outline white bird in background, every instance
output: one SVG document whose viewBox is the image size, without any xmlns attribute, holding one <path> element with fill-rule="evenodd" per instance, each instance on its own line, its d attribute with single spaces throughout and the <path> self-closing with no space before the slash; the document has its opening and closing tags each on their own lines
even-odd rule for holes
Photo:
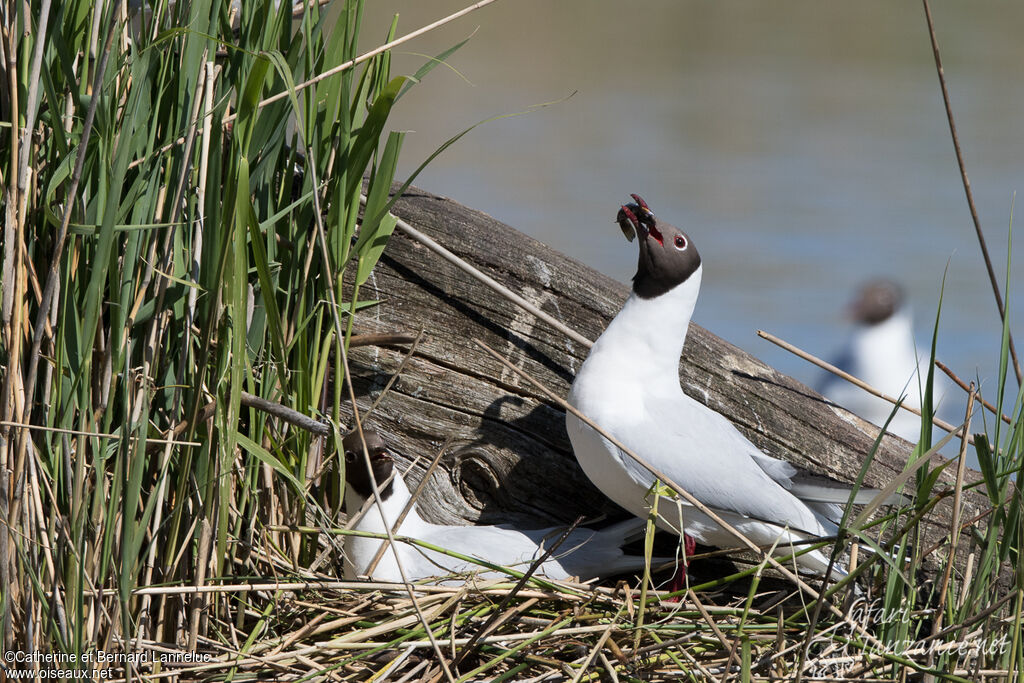
<svg viewBox="0 0 1024 683">
<path fill-rule="evenodd" d="M 897 398 L 906 395 L 904 404 L 920 410 L 925 381 L 929 367 L 928 348 L 918 349 L 914 339 L 912 317 L 901 287 L 890 280 L 876 279 L 864 284 L 848 310 L 856 326 L 843 353 L 834 365 L 890 396 Z M 893 404 L 874 396 L 831 373 L 821 379 L 817 388 L 823 396 L 875 425 L 882 426 L 894 409 Z M 888 431 L 914 443 L 919 441 L 922 418 L 900 409 L 889 424 Z M 946 386 L 937 375 L 933 383 L 933 406 L 939 406 Z"/>
<path fill-rule="evenodd" d="M 394 535 L 417 539 L 464 555 L 523 572 L 563 535 L 565 528 L 522 530 L 506 526 L 450 526 L 431 523 L 421 518 L 414 504 Z M 624 554 L 621 547 L 627 541 L 643 537 L 645 524 L 641 520 L 631 519 L 600 530 L 574 528 L 536 573 L 560 581 L 576 576 L 583 580 L 635 571 L 644 568 L 644 557 Z M 385 521 L 393 526 L 412 496 L 379 434 L 364 428 L 364 435 L 372 466 L 372 473 L 382 496 L 383 520 L 376 504 L 371 504 L 354 528 L 359 531 L 385 534 Z M 396 540 L 396 548 L 407 578 L 411 581 L 451 574 L 475 573 L 488 579 L 507 575 L 485 569 L 478 564 Z M 358 512 L 365 501 L 372 497 L 372 486 L 358 434 L 354 432 L 344 438 L 346 491 L 345 504 L 350 517 Z M 352 578 L 364 575 L 384 540 L 376 538 L 348 536 L 345 545 L 345 577 Z M 400 582 L 402 578 L 392 549 L 386 549 L 370 577 L 375 580 Z M 384 485 L 393 472 L 391 484 Z"/>
<path fill-rule="evenodd" d="M 659 471 L 668 476 L 757 545 L 768 546 L 778 541 L 778 555 L 793 553 L 794 544 L 834 533 L 850 488 L 823 478 L 801 473 L 791 464 L 764 454 L 720 414 L 682 393 L 677 367 L 701 282 L 702 260 L 690 238 L 671 224 L 657 220 L 641 197 L 632 195 L 636 203 L 623 206 L 616 219 L 627 237 L 639 236 L 639 261 L 630 297 L 591 349 L 570 390 L 568 402 Z M 569 412 L 566 425 L 576 457 L 587 476 L 608 497 L 638 517 L 647 516 L 654 476 L 580 419 Z M 704 545 L 729 547 L 739 545 L 734 536 L 708 516 L 681 499 L 660 501 L 658 525 L 676 533 L 684 532 Z M 802 568 L 823 575 L 829 559 L 817 549 L 796 558 Z M 878 491 L 861 491 L 856 502 L 868 502 Z"/>
</svg>

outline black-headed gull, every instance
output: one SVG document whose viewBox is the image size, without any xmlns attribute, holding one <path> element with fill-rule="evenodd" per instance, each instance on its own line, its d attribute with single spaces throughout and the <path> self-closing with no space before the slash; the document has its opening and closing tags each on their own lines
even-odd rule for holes
<svg viewBox="0 0 1024 683">
<path fill-rule="evenodd" d="M 450 526 L 431 523 L 423 519 L 414 505 L 393 535 L 412 538 L 500 566 L 524 571 L 563 535 L 564 529 L 552 528 L 525 530 L 504 526 Z M 644 526 L 642 520 L 631 519 L 600 530 L 575 528 L 536 573 L 561 581 L 575 576 L 583 580 L 641 570 L 644 565 L 644 557 L 624 554 L 620 546 L 629 540 L 642 537 Z M 363 429 L 373 473 L 382 497 L 383 518 L 376 504 L 372 502 L 353 529 L 385 534 L 385 521 L 393 526 L 412 496 L 402 476 L 398 472 L 383 440 L 375 430 Z M 406 577 L 411 581 L 452 574 L 476 573 L 486 578 L 501 577 L 502 573 L 486 570 L 478 564 L 396 540 L 396 546 Z M 372 486 L 358 434 L 354 432 L 344 438 L 346 488 L 345 503 L 348 515 L 354 515 L 372 495 Z M 384 540 L 371 537 L 348 536 L 345 545 L 345 574 L 347 578 L 363 577 Z M 370 578 L 381 581 L 402 581 L 394 553 L 386 548 Z"/>
<path fill-rule="evenodd" d="M 904 405 L 920 409 L 924 383 L 929 367 L 928 348 L 917 349 L 914 338 L 912 317 L 901 286 L 885 279 L 875 279 L 865 283 L 848 309 L 855 326 L 844 350 L 835 365 L 885 394 L 897 398 L 905 394 Z M 882 426 L 894 409 L 894 405 L 830 373 L 820 381 L 817 388 L 826 398 L 875 425 Z M 914 443 L 920 438 L 921 418 L 902 409 L 895 414 L 887 430 Z M 933 388 L 933 405 L 938 406 L 944 392 L 944 383 L 936 376 Z"/>
<path fill-rule="evenodd" d="M 656 469 L 663 472 L 753 542 L 766 547 L 778 542 L 777 554 L 790 554 L 797 543 L 834 534 L 841 511 L 836 504 L 846 503 L 850 490 L 825 479 L 799 473 L 793 465 L 762 453 L 723 416 L 682 392 L 677 368 L 701 282 L 702 260 L 691 239 L 676 227 L 657 219 L 641 198 L 633 194 L 635 202 L 622 207 L 616 218 L 625 235 L 639 237 L 639 259 L 630 297 L 593 346 L 571 387 L 568 402 Z M 576 457 L 591 481 L 612 500 L 639 517 L 647 516 L 655 476 L 570 412 L 566 424 Z M 677 533 L 684 532 L 702 544 L 724 547 L 740 545 L 734 536 L 708 516 L 680 499 L 660 500 L 658 525 Z M 796 558 L 800 568 L 823 575 L 829 562 L 825 554 L 815 549 Z M 863 491 L 857 502 L 866 502 L 876 491 Z"/>
</svg>

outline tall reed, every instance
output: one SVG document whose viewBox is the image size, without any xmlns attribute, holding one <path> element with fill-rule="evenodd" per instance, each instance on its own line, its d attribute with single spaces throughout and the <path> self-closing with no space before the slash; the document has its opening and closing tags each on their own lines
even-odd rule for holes
<svg viewBox="0 0 1024 683">
<path fill-rule="evenodd" d="M 252 520 L 292 524 L 325 513 L 310 492 L 309 475 L 324 471 L 312 434 L 282 425 L 241 404 L 245 391 L 312 415 L 340 416 L 343 379 L 338 330 L 350 335 L 352 314 L 362 306 L 357 286 L 368 278 L 395 224 L 387 203 L 404 134 L 386 131 L 390 108 L 439 60 L 430 60 L 415 77 L 392 77 L 387 49 L 357 64 L 360 33 L 387 41 L 397 28 L 362 26 L 362 1 L 292 7 L 268 0 L 231 4 L 222 0 L 158 1 L 141 7 L 111 0 L 3 2 L 3 156 L 2 327 L 3 391 L 0 397 L 0 592 L 0 650 L 86 652 L 92 648 L 127 649 L 131 637 L 183 643 L 214 636 L 216 624 L 240 621 L 251 604 L 232 598 L 137 596 L 135 588 L 157 584 L 199 585 L 308 561 L 318 549 L 300 535 L 263 533 Z M 331 72 L 311 85 L 295 85 Z"/>
</svg>

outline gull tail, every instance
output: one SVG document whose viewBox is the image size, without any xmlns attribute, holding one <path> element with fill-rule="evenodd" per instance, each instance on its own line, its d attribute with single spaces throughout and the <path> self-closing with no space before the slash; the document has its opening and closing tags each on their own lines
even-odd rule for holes
<svg viewBox="0 0 1024 683">
<path fill-rule="evenodd" d="M 760 453 L 751 453 L 752 458 L 766 474 L 801 500 L 809 505 L 813 503 L 841 505 L 848 503 L 853 486 L 799 469 L 788 462 Z M 860 487 L 852 503 L 859 505 L 869 504 L 882 492 L 878 489 Z M 904 505 L 913 501 L 912 497 L 897 493 L 887 497 L 881 504 L 888 505 Z"/>
</svg>

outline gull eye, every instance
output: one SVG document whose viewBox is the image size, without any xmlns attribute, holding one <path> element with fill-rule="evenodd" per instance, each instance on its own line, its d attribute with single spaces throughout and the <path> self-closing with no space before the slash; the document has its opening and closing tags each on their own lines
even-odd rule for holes
<svg viewBox="0 0 1024 683">
<path fill-rule="evenodd" d="M 677 234 L 674 239 L 674 245 L 676 249 L 681 251 L 687 248 L 687 242 L 685 237 L 681 234 Z"/>
<path fill-rule="evenodd" d="M 345 461 L 348 463 L 354 463 L 356 459 L 356 454 L 352 451 L 345 451 Z"/>
</svg>

